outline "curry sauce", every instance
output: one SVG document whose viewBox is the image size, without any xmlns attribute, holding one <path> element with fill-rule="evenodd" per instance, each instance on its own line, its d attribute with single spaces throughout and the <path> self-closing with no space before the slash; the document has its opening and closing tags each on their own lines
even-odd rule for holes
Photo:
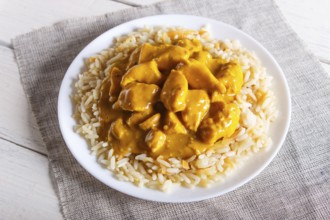
<svg viewBox="0 0 330 220">
<path fill-rule="evenodd" d="M 164 158 L 173 157 L 187 158 L 193 155 L 200 154 L 212 147 L 214 143 L 225 137 L 230 137 L 238 127 L 240 111 L 237 105 L 233 102 L 235 95 L 239 94 L 243 83 L 243 75 L 240 65 L 235 62 L 226 63 L 221 58 L 213 58 L 210 53 L 204 50 L 200 41 L 196 39 L 180 39 L 171 44 L 154 45 L 146 43 L 132 52 L 129 57 L 114 63 L 109 72 L 102 82 L 98 107 L 100 111 L 100 119 L 101 125 L 98 131 L 100 140 L 108 142 L 113 148 L 117 155 L 124 155 L 129 153 L 138 154 L 145 153 L 153 157 L 162 155 Z"/>
</svg>

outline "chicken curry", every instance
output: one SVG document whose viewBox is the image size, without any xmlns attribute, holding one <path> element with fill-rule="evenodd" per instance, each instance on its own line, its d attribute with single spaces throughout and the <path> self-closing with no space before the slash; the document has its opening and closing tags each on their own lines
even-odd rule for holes
<svg viewBox="0 0 330 220">
<path fill-rule="evenodd" d="M 210 148 L 216 142 L 226 137 L 230 137 L 238 127 L 240 112 L 239 107 L 233 102 L 235 97 L 240 91 L 243 84 L 243 75 L 240 65 L 235 62 L 226 62 L 219 58 L 213 58 L 210 53 L 204 50 L 200 41 L 196 39 L 179 39 L 171 44 L 154 45 L 146 43 L 131 52 L 129 57 L 114 63 L 107 76 L 103 81 L 101 87 L 101 95 L 98 105 L 100 112 L 101 126 L 98 131 L 99 138 L 109 143 L 118 155 L 124 155 L 129 153 L 138 154 L 145 153 L 153 157 L 163 156 L 164 158 L 173 157 L 187 158 L 193 155 L 200 154 Z"/>
</svg>

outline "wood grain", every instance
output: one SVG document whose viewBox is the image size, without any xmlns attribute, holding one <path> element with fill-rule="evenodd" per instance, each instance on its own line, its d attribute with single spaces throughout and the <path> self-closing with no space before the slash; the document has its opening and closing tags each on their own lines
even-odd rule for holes
<svg viewBox="0 0 330 220">
<path fill-rule="evenodd" d="M 115 2 L 119 2 L 125 4 L 133 6 L 140 6 L 152 4 L 157 3 L 165 0 L 114 0 Z"/>
<path fill-rule="evenodd" d="M 83 16 L 98 15 L 108 12 L 115 11 L 129 7 L 129 5 L 145 5 L 162 1 L 163 0 L 117 0 L 113 1 L 107 0 L 73 0 L 69 1 L 63 0 L 52 1 L 38 0 L 0 0 L 0 27 L 2 31 L 0 38 L 0 45 L 10 45 L 11 39 L 18 35 L 43 26 L 48 25 L 60 20 L 67 18 Z M 285 17 L 292 27 L 307 44 L 308 47 L 319 57 L 321 61 L 330 61 L 330 26 L 328 20 L 329 16 L 328 10 L 330 7 L 330 1 L 326 0 L 318 0 L 314 1 L 308 0 L 275 0 L 279 6 Z"/>
<path fill-rule="evenodd" d="M 25 95 L 20 81 L 18 69 L 14 59 L 14 55 L 11 49 L 1 46 L 0 47 L 0 81 L 2 85 L 0 87 L 0 99 L 2 103 L 0 110 L 0 139 L 7 140 L 16 144 L 33 150 L 46 155 L 46 150 L 41 139 L 41 136 L 38 129 Z"/>
<path fill-rule="evenodd" d="M 0 140 L 0 219 L 63 219 L 59 210 L 58 200 L 51 184 L 48 172 L 48 161 L 47 157 L 38 154 L 26 149 L 18 147 L 17 146 L 6 141 Z"/>
<path fill-rule="evenodd" d="M 60 0 L 53 1 L 47 0 L 0 0 L 0 28 L 1 32 L 0 37 L 0 41 L 4 44 L 10 44 L 11 40 L 16 36 L 53 23 L 68 18 L 99 15 L 109 12 L 116 11 L 130 7 L 130 6 L 107 0 Z"/>
<path fill-rule="evenodd" d="M 307 47 L 311 49 L 318 57 L 321 61 L 330 63 L 330 11 L 329 13 L 330 5 L 330 0 L 317 0 L 313 1 L 309 0 L 276 0 L 276 1 L 282 12 L 287 21 L 297 33 L 301 39 L 305 42 Z"/>
</svg>

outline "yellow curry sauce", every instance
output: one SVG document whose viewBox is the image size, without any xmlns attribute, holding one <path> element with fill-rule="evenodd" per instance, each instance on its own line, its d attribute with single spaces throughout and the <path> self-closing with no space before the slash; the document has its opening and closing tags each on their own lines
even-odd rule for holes
<svg viewBox="0 0 330 220">
<path fill-rule="evenodd" d="M 184 159 L 196 154 L 200 154 L 211 147 L 214 143 L 222 138 L 231 136 L 235 131 L 239 122 L 240 111 L 237 105 L 233 103 L 235 95 L 239 93 L 243 83 L 243 77 L 241 67 L 235 62 L 225 63 L 222 59 L 212 57 L 208 52 L 204 50 L 199 40 L 180 39 L 172 44 L 153 45 L 146 43 L 133 51 L 129 57 L 114 64 L 109 73 L 102 83 L 99 105 L 101 126 L 98 132 L 100 139 L 109 143 L 114 149 L 117 155 L 146 153 L 154 158 L 161 155 L 165 158 L 172 157 L 179 157 Z"/>
</svg>

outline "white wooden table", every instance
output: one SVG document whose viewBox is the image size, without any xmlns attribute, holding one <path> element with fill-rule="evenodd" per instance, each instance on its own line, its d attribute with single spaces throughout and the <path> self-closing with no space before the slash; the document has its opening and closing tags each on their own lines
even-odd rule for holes
<svg viewBox="0 0 330 220">
<path fill-rule="evenodd" d="M 0 96 L 1 100 L 0 109 L 0 219 L 62 219 L 57 198 L 51 184 L 48 172 L 48 166 L 47 153 L 42 141 L 37 127 L 21 85 L 17 65 L 14 58 L 11 41 L 15 36 L 64 19 L 73 17 L 97 15 L 143 4 L 148 4 L 161 0 L 73 0 L 69 1 L 65 0 L 0 0 Z M 275 0 L 291 26 L 305 42 L 308 48 L 314 52 L 323 66 L 330 75 L 330 0 L 324 0 L 314 1 L 310 0 Z"/>
</svg>

